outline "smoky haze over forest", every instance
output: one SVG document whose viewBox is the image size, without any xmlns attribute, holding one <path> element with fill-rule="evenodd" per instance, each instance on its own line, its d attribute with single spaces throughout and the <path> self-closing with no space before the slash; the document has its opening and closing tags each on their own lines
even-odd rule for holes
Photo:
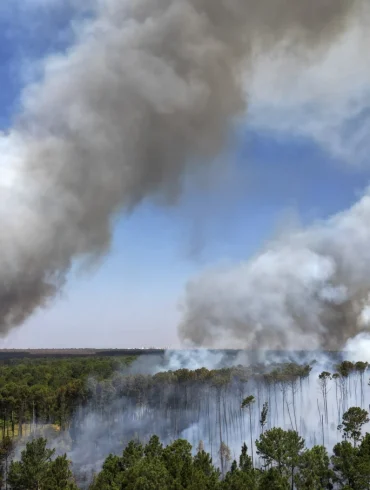
<svg viewBox="0 0 370 490">
<path fill-rule="evenodd" d="M 294 0 L 196 0 L 140 0 L 134 3 L 117 0 L 92 2 L 91 19 L 77 26 L 75 43 L 63 54 L 46 59 L 42 79 L 24 89 L 20 112 L 13 127 L 0 136 L 1 158 L 4 171 L 1 183 L 0 211 L 2 224 L 0 270 L 0 322 L 3 335 L 30 316 L 38 307 L 48 305 L 65 283 L 68 272 L 75 261 L 94 262 L 109 251 L 114 217 L 121 211 L 128 212 L 146 197 L 159 194 L 173 203 L 181 191 L 182 177 L 196 165 L 207 165 L 221 151 L 234 122 L 246 112 L 245 76 L 249 76 L 258 57 L 281 44 L 282 48 L 307 64 L 319 59 L 352 22 L 366 22 L 369 7 L 366 1 L 335 0 L 302 2 Z M 366 221 L 369 213 L 369 198 L 367 194 L 353 209 L 327 223 L 281 240 L 255 261 L 229 271 L 207 275 L 189 286 L 184 318 L 180 328 L 181 337 L 199 345 L 223 342 L 226 336 L 238 342 L 242 338 L 253 345 L 277 347 L 276 337 L 284 331 L 290 344 L 296 333 L 307 332 L 317 346 L 340 346 L 365 325 L 366 305 L 369 283 Z M 338 339 L 333 344 L 332 331 L 339 327 Z"/>
</svg>

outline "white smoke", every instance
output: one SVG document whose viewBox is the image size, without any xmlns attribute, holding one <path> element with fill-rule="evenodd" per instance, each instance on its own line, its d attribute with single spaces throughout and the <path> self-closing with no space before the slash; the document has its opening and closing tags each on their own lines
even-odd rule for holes
<svg viewBox="0 0 370 490">
<path fill-rule="evenodd" d="M 345 347 L 348 359 L 352 361 L 352 362 L 358 359 L 363 359 L 370 360 L 370 332 L 364 332 L 359 334 L 353 338 L 349 339 Z"/>
<path fill-rule="evenodd" d="M 253 258 L 230 268 L 210 270 L 188 284 L 184 305 L 184 316 L 179 331 L 181 338 L 197 345 L 237 347 L 254 348 L 309 349 L 342 349 L 349 338 L 368 329 L 368 323 L 363 321 L 368 313 L 368 297 L 370 289 L 370 230 L 368 225 L 370 218 L 370 195 L 369 190 L 352 208 L 329 219 L 304 230 L 288 234 L 271 243 Z"/>
</svg>

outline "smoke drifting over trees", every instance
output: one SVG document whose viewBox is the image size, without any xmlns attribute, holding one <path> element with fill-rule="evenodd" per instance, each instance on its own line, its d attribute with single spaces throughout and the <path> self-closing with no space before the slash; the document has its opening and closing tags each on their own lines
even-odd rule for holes
<svg viewBox="0 0 370 490">
<path fill-rule="evenodd" d="M 366 2 L 341 0 L 298 2 L 294 1 L 196 0 L 140 0 L 134 3 L 114 0 L 92 2 L 91 18 L 79 26 L 75 44 L 64 54 L 46 59 L 42 79 L 24 90 L 20 113 L 12 129 L 0 137 L 2 167 L 0 215 L 2 221 L 0 271 L 0 321 L 2 334 L 28 317 L 35 309 L 48 303 L 65 283 L 66 275 L 74 260 L 94 261 L 109 250 L 114 216 L 121 210 L 128 211 L 145 197 L 159 192 L 171 201 L 181 188 L 181 178 L 192 166 L 210 162 L 222 147 L 233 120 L 244 113 L 246 108 L 243 80 L 244 73 L 253 69 L 253 62 L 261 51 L 265 52 L 280 42 L 300 56 L 319 56 L 346 27 L 347 23 Z M 323 259 L 322 281 L 335 275 L 331 258 Z M 184 328 L 184 336 L 198 342 L 213 337 L 209 334 L 194 335 L 192 328 Z M 338 295 L 339 288 L 335 284 L 328 294 Z M 319 252 L 325 244 L 322 239 Z"/>
<path fill-rule="evenodd" d="M 253 466 L 258 468 L 262 465 L 260 448 L 256 442 L 262 434 L 281 429 L 299 432 L 310 448 L 320 444 L 330 449 L 344 437 L 351 439 L 356 447 L 361 431 L 353 422 L 360 421 L 364 431 L 368 429 L 368 408 L 370 400 L 368 363 L 343 361 L 343 354 L 320 355 L 316 362 L 306 353 L 287 353 L 278 362 L 275 353 L 268 354 L 265 364 L 247 362 L 247 352 L 219 352 L 207 357 L 207 352 L 182 352 L 182 356 L 166 354 L 161 360 L 156 355 L 157 368 L 149 361 L 145 371 L 147 356 L 135 360 L 127 358 L 102 358 L 31 360 L 15 360 L 2 366 L 0 372 L 3 382 L 0 392 L 0 436 L 14 440 L 15 458 L 19 457 L 25 442 L 38 436 L 46 437 L 59 454 L 68 453 L 68 459 L 73 461 L 73 471 L 80 481 L 89 480 L 93 471 L 98 471 L 108 454 L 121 454 L 122 448 L 131 440 L 145 442 L 155 433 L 166 444 L 178 438 L 186 439 L 194 448 L 200 447 L 207 451 L 225 475 L 244 442 L 248 444 Z M 169 366 L 186 365 L 186 356 L 190 368 L 197 360 L 203 367 L 194 370 L 184 367 L 174 370 L 167 370 Z M 246 364 L 237 364 L 243 357 Z M 294 356 L 298 362 L 290 362 Z"/>
</svg>

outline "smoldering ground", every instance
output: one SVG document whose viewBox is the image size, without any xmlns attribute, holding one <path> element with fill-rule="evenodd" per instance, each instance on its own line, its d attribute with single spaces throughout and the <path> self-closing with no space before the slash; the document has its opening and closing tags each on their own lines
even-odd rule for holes
<svg viewBox="0 0 370 490">
<path fill-rule="evenodd" d="M 243 76 L 252 70 L 259 53 L 265 53 L 280 43 L 306 64 L 320 57 L 353 18 L 365 19 L 366 1 L 335 0 L 302 2 L 282 0 L 277 1 L 205 0 L 141 0 L 135 3 L 115 0 L 91 0 L 91 16 L 76 26 L 75 41 L 64 54 L 57 54 L 46 59 L 40 79 L 24 89 L 14 126 L 0 137 L 2 169 L 0 211 L 2 230 L 0 241 L 1 253 L 0 322 L 3 336 L 13 326 L 21 323 L 39 307 L 47 305 L 64 285 L 71 264 L 92 263 L 109 251 L 114 218 L 121 210 L 128 212 L 147 196 L 160 195 L 172 203 L 181 189 L 182 176 L 192 171 L 193 166 L 208 164 L 219 153 L 236 118 L 244 115 L 246 108 Z"/>
</svg>

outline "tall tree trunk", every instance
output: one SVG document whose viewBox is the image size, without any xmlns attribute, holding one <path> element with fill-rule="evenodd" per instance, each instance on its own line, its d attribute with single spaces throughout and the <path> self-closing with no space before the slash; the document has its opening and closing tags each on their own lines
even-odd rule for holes
<svg viewBox="0 0 370 490">
<path fill-rule="evenodd" d="M 250 425 L 250 433 L 251 447 L 252 463 L 253 468 L 254 466 L 254 452 L 253 443 L 252 426 L 252 418 L 251 407 L 249 407 L 249 411 Z"/>
</svg>

